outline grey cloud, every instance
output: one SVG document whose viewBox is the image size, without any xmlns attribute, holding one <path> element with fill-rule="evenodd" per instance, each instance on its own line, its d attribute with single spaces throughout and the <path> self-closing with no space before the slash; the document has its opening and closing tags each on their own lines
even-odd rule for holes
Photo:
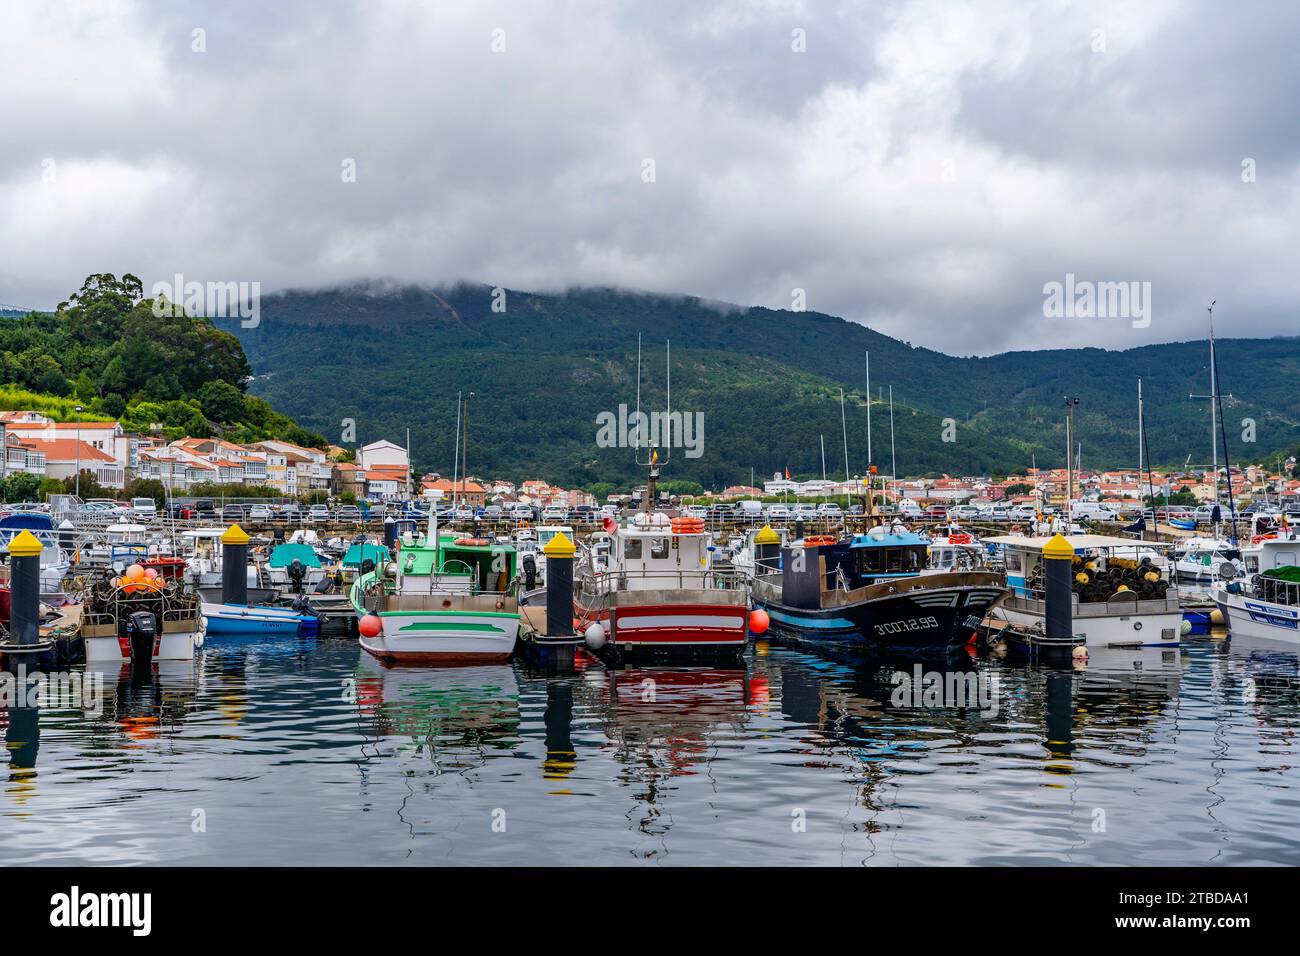
<svg viewBox="0 0 1300 956">
<path fill-rule="evenodd" d="M 673 3 L 662 4 L 544 3 L 127 4 L 115 15 L 93 5 L 12 3 L 0 7 L 0 114 L 9 133 L 0 164 L 0 302 L 45 307 L 63 299 L 89 271 L 134 271 L 148 282 L 172 276 L 261 281 L 265 289 L 335 283 L 370 276 L 435 285 L 464 279 L 521 288 L 615 285 L 787 309 L 793 287 L 806 289 L 809 309 L 844 315 L 915 343 L 963 354 L 1071 345 L 1129 346 L 1202 335 L 1205 303 L 1218 297 L 1226 335 L 1294 334 L 1297 224 L 1296 63 L 1287 46 L 1300 16 L 1286 3 L 1253 3 L 1250 16 L 1212 4 L 931 4 Z M 1137 330 L 1121 319 L 1066 323 L 1042 317 L 1042 285 L 1069 272 L 1086 279 L 1152 281 L 1156 306 L 1151 328 Z M 1242 157 L 1258 160 L 1258 183 L 1240 182 Z M 194 27 L 207 30 L 207 54 L 189 52 Z M 808 53 L 790 52 L 792 29 L 806 29 Z M 1107 29 L 1107 53 L 1088 49 L 1096 26 Z M 340 163 L 356 159 L 358 182 L 341 183 Z M 58 181 L 41 182 L 42 159 L 57 160 Z M 507 52 L 490 52 L 494 28 L 505 29 Z M 655 159 L 657 182 L 640 181 L 644 158 Z"/>
</svg>

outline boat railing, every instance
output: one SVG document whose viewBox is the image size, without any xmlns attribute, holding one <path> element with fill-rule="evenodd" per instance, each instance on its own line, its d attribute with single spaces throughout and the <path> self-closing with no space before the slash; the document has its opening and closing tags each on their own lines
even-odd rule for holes
<svg viewBox="0 0 1300 956">
<path fill-rule="evenodd" d="M 453 610 L 500 611 L 511 612 L 518 608 L 516 594 L 506 592 L 486 591 L 458 593 L 443 592 L 439 593 L 419 594 L 408 592 L 391 592 L 385 588 L 371 587 L 362 594 L 362 604 L 369 612 L 376 613 L 399 611 L 442 611 Z"/>
<path fill-rule="evenodd" d="M 1258 575 L 1255 580 L 1256 592 L 1259 599 L 1270 603 L 1291 606 L 1300 606 L 1300 582 L 1262 575 Z"/>
<path fill-rule="evenodd" d="M 1171 587 L 1163 598 L 1158 598 L 1131 600 L 1081 601 L 1078 594 L 1071 593 L 1072 616 L 1076 618 L 1091 617 L 1106 617 L 1181 612 L 1181 607 L 1178 590 Z M 1026 590 L 1015 595 L 1015 600 L 1021 609 L 1038 614 L 1046 614 L 1045 592 L 1041 590 Z"/>
<path fill-rule="evenodd" d="M 596 595 L 605 595 L 616 591 L 639 590 L 693 589 L 698 590 L 744 590 L 748 584 L 748 577 L 742 572 L 733 568 L 711 568 L 707 569 L 675 569 L 634 571 L 618 570 L 591 573 L 583 579 L 584 589 Z"/>
</svg>

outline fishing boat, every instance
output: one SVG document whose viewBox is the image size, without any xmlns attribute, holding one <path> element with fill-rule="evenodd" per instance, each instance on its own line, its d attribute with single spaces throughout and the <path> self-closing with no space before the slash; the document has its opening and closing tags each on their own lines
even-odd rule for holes
<svg viewBox="0 0 1300 956">
<path fill-rule="evenodd" d="M 1182 615 L 1177 586 L 1160 573 L 1160 567 L 1136 549 L 1152 549 L 1154 544 L 1107 535 L 1073 535 L 1068 540 L 1075 552 L 1072 623 L 1074 635 L 1081 636 L 1089 647 L 1174 647 L 1181 642 Z M 1045 619 L 1043 547 L 1053 538 L 1004 535 L 984 539 L 1002 552 L 1010 594 L 995 611 L 993 616 L 1019 628 L 1043 628 Z"/>
<path fill-rule="evenodd" d="M 1179 583 L 1208 584 L 1222 577 L 1222 569 L 1225 564 L 1233 565 L 1236 575 L 1243 573 L 1242 554 L 1235 542 L 1221 538 L 1193 537 L 1180 542 L 1174 551 L 1173 560 Z"/>
<path fill-rule="evenodd" d="M 206 626 L 199 599 L 184 588 L 181 581 L 158 574 L 146 577 L 149 568 L 142 568 L 140 575 L 118 576 L 109 571 L 101 572 L 91 580 L 81 607 L 80 629 L 88 665 L 117 665 L 158 661 L 190 661 L 205 639 Z"/>
<path fill-rule="evenodd" d="M 266 562 L 264 570 L 267 584 L 284 594 L 299 594 L 316 588 L 325 578 L 327 573 L 319 555 L 313 547 L 305 543 L 284 542 L 275 546 Z"/>
<path fill-rule="evenodd" d="M 742 576 L 734 569 L 713 568 L 709 537 L 702 518 L 673 517 L 658 511 L 642 510 L 621 525 L 612 517 L 606 519 L 605 538 L 586 551 L 575 568 L 574 605 L 580 628 L 588 633 L 588 642 L 606 658 L 616 661 L 677 657 L 708 658 L 737 658 L 747 645 L 749 600 Z M 646 501 L 653 501 L 652 492 L 647 492 Z"/>
<path fill-rule="evenodd" d="M 753 587 L 754 603 L 767 611 L 772 623 L 812 642 L 866 643 L 885 646 L 937 648 L 970 644 L 986 614 L 1006 595 L 1003 575 L 989 569 L 927 570 L 928 539 L 909 531 L 894 531 L 878 526 L 865 533 L 848 536 L 823 535 L 804 537 L 779 548 L 779 562 L 768 552 L 760 551 Z"/>
<path fill-rule="evenodd" d="M 358 616 L 361 648 L 385 664 L 482 663 L 507 660 L 514 651 L 520 620 L 516 588 L 517 552 L 510 545 L 438 530 L 435 508 L 425 537 L 401 541 L 395 562 L 381 564 L 359 576 L 351 586 L 349 598 Z"/>
<path fill-rule="evenodd" d="M 347 547 L 340 561 L 340 572 L 343 585 L 350 586 L 367 570 L 384 566 L 392 559 L 389 549 L 381 544 L 359 539 Z M 366 562 L 370 564 L 363 569 Z"/>
<path fill-rule="evenodd" d="M 1292 528 L 1279 534 L 1263 537 L 1241 550 L 1247 578 L 1238 580 L 1228 567 L 1224 569 L 1225 575 L 1212 590 L 1211 594 L 1227 625 L 1230 637 L 1253 639 L 1300 650 L 1300 541 Z"/>
</svg>

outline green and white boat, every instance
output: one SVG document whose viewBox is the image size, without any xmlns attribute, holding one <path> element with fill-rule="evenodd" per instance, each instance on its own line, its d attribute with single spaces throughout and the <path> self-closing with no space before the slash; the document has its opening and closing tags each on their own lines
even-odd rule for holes
<svg viewBox="0 0 1300 956">
<path fill-rule="evenodd" d="M 439 532 L 433 518 L 423 539 L 409 534 L 400 541 L 394 560 L 358 578 L 351 587 L 350 600 L 361 619 L 359 640 L 363 649 L 385 664 L 406 663 L 476 663 L 508 660 L 514 649 L 520 623 L 517 595 L 517 553 L 512 545 Z M 379 619 L 377 628 L 368 615 Z"/>
</svg>

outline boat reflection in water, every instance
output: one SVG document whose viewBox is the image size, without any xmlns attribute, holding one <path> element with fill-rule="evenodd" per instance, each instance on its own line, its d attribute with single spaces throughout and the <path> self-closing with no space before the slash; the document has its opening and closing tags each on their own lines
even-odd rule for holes
<svg viewBox="0 0 1300 956">
<path fill-rule="evenodd" d="M 425 753 L 438 763 L 450 757 L 455 767 L 482 763 L 486 756 L 456 755 L 465 750 L 475 753 L 480 748 L 513 746 L 519 730 L 519 688 L 513 666 L 503 664 L 432 668 L 387 668 L 367 655 L 361 655 L 356 672 L 356 703 L 367 736 L 409 738 L 416 752 Z"/>
<path fill-rule="evenodd" d="M 618 764 L 616 784 L 629 789 L 634 805 L 626 814 L 633 829 L 660 841 L 674 825 L 668 798 L 687 784 L 687 778 L 715 773 L 714 761 L 725 759 L 728 748 L 742 749 L 751 706 L 768 701 L 767 677 L 752 677 L 743 664 L 730 667 L 653 667 L 588 670 L 580 687 L 585 709 L 597 717 L 602 733 L 613 749 L 604 749 Z M 664 853 L 663 844 L 632 851 L 634 855 L 649 858 Z"/>
</svg>

